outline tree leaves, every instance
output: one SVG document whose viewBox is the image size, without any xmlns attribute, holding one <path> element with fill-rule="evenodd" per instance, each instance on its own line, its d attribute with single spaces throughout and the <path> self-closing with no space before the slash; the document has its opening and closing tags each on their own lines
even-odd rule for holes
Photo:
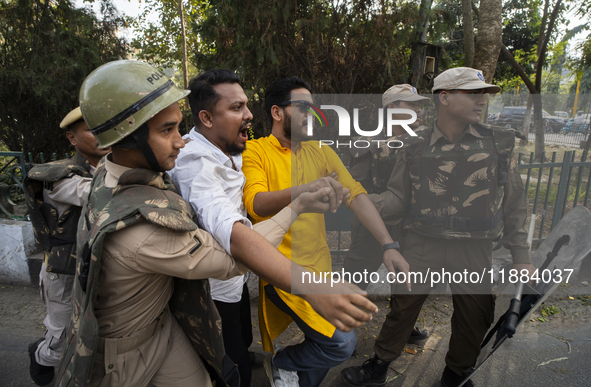
<svg viewBox="0 0 591 387">
<path fill-rule="evenodd" d="M 119 38 L 116 33 L 123 23 L 112 4 L 107 0 L 100 2 L 103 19 L 99 21 L 90 9 L 75 9 L 69 0 L 10 0 L 0 2 L 0 106 L 0 139 L 12 151 L 56 153 L 61 157 L 72 149 L 58 125 L 68 112 L 79 105 L 78 94 L 81 83 L 90 72 L 103 63 L 127 56 L 127 47 L 125 41 Z"/>
</svg>

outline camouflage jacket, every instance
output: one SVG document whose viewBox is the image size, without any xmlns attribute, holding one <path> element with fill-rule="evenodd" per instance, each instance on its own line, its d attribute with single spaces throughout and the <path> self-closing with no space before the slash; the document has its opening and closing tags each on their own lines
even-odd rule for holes
<svg viewBox="0 0 591 387">
<path fill-rule="evenodd" d="M 128 227 L 144 219 L 157 225 L 180 231 L 190 231 L 198 229 L 190 205 L 179 196 L 168 176 L 144 169 L 133 169 L 122 174 L 116 187 L 110 188 L 104 185 L 106 169 L 102 165 L 96 171 L 87 207 L 83 210 L 79 230 L 78 247 L 80 251 L 72 299 L 73 305 L 72 318 L 57 374 L 57 386 L 85 386 L 90 384 L 94 357 L 98 347 L 99 337 L 98 323 L 94 311 L 101 267 L 103 245 L 106 235 Z M 169 304 L 173 313 L 200 355 L 230 386 L 237 385 L 239 378 L 236 367 L 225 355 L 221 333 L 221 320 L 209 292 L 208 280 L 187 280 L 175 279 L 174 293 Z"/>
<path fill-rule="evenodd" d="M 436 141 L 431 141 L 432 129 L 417 131 L 419 137 L 407 138 L 408 142 L 401 152 L 401 156 L 407 164 L 410 177 L 411 197 L 406 227 L 428 235 L 451 238 L 469 238 L 496 239 L 503 231 L 503 209 L 504 187 L 507 183 L 509 162 L 514 147 L 515 139 L 514 133 L 504 130 L 498 130 L 477 124 L 472 126 L 475 136 L 465 133 L 457 143 L 451 143 L 441 138 Z"/>
<path fill-rule="evenodd" d="M 378 194 L 387 190 L 387 185 L 391 174 L 396 162 L 396 148 L 387 146 L 389 141 L 400 141 L 401 138 L 407 138 L 406 134 L 392 137 L 386 139 L 374 137 L 361 136 L 358 140 L 362 140 L 369 141 L 371 145 L 366 148 L 356 148 L 352 147 L 350 150 L 351 159 L 350 164 L 350 172 L 353 178 L 362 184 L 369 194 L 373 193 Z M 421 126 L 415 130 L 423 130 L 429 128 Z M 372 142 L 370 141 L 380 139 L 379 146 L 377 146 L 378 142 Z"/>
<path fill-rule="evenodd" d="M 24 182 L 27 208 L 33 226 L 36 245 L 46 253 L 46 269 L 50 272 L 74 275 L 76 267 L 76 239 L 78 223 L 82 207 L 71 206 L 59 217 L 58 212 L 52 205 L 43 201 L 43 188 L 51 190 L 54 182 L 67 178 L 75 174 L 84 177 L 92 177 L 90 173 L 90 164 L 86 158 L 77 152 L 72 159 L 66 159 L 34 166 L 28 174 Z"/>
</svg>

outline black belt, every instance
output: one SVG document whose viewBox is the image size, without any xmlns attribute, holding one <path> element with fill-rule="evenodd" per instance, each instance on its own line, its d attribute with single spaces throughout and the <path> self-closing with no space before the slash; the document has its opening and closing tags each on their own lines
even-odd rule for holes
<svg viewBox="0 0 591 387">
<path fill-rule="evenodd" d="M 493 229 L 501 222 L 503 215 L 502 206 L 497 213 L 493 217 L 481 219 L 469 218 L 453 216 L 443 216 L 420 214 L 413 210 L 411 210 L 411 216 L 413 221 L 418 221 L 427 225 L 444 228 L 456 231 L 464 231 L 468 232 L 473 231 L 487 231 Z"/>
</svg>

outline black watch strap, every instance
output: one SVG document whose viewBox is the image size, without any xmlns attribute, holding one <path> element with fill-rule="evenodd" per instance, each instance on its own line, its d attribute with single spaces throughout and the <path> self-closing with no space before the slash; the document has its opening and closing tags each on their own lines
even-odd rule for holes
<svg viewBox="0 0 591 387">
<path fill-rule="evenodd" d="M 382 246 L 382 248 L 384 252 L 387 250 L 391 249 L 395 249 L 399 250 L 400 248 L 400 246 L 398 242 L 392 242 L 394 243 L 389 243 Z"/>
</svg>

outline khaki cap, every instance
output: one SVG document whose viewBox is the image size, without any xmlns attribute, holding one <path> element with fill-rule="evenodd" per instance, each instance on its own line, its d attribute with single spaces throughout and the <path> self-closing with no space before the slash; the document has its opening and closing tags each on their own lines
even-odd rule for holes
<svg viewBox="0 0 591 387">
<path fill-rule="evenodd" d="M 500 92 L 502 89 L 498 86 L 486 83 L 483 75 L 481 71 L 476 69 L 465 67 L 459 67 L 447 70 L 437 76 L 434 80 L 433 92 L 440 90 L 477 90 L 486 89 L 486 93 L 494 94 Z"/>
<path fill-rule="evenodd" d="M 65 129 L 66 129 L 71 125 L 76 122 L 83 119 L 83 118 L 80 107 L 78 107 L 68 113 L 65 118 L 61 121 L 60 126 L 60 128 Z"/>
<path fill-rule="evenodd" d="M 399 101 L 405 101 L 412 102 L 417 101 L 421 103 L 425 103 L 430 100 L 430 98 L 418 95 L 416 88 L 408 84 L 403 84 L 399 85 L 395 85 L 386 90 L 382 96 L 382 102 L 383 108 L 391 103 Z"/>
</svg>

